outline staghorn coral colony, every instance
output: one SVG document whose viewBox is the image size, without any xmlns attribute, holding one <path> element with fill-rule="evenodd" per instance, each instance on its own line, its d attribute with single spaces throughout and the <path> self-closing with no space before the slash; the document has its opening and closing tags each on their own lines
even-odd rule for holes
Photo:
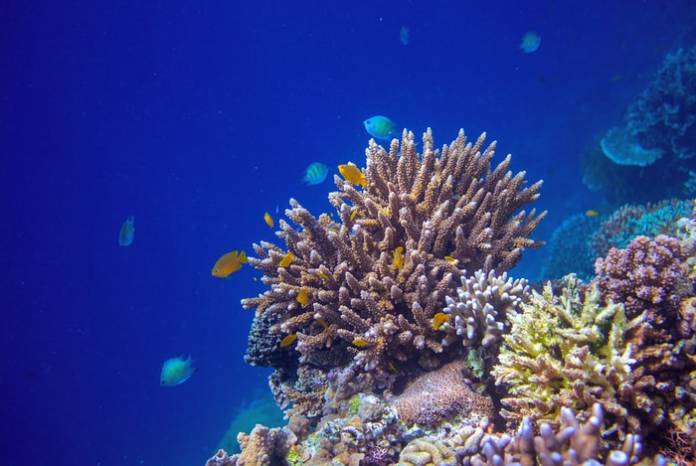
<svg viewBox="0 0 696 466">
<path fill-rule="evenodd" d="M 539 196 L 541 181 L 527 185 L 525 172 L 512 173 L 510 156 L 492 165 L 496 143 L 485 145 L 486 134 L 469 143 L 462 130 L 451 144 L 436 149 L 430 129 L 423 134 L 420 154 L 413 133 L 406 131 L 386 149 L 370 140 L 361 177 L 334 178 L 338 190 L 328 196 L 336 215 L 313 215 L 293 199 L 277 234 L 283 243 L 259 242 L 249 263 L 264 274 L 265 293 L 242 301 L 243 307 L 256 310 L 245 358 L 252 365 L 272 367 L 269 387 L 287 419 L 286 427 L 270 429 L 260 425 L 238 438 L 243 452 L 230 456 L 221 450 L 206 463 L 210 466 L 249 465 L 471 465 L 688 464 L 696 460 L 696 296 L 694 292 L 694 217 L 690 211 L 653 235 L 633 237 L 587 257 L 599 257 L 586 283 L 573 275 L 536 287 L 507 275 L 526 249 L 543 245 L 531 236 L 545 214 L 529 208 Z"/>
</svg>

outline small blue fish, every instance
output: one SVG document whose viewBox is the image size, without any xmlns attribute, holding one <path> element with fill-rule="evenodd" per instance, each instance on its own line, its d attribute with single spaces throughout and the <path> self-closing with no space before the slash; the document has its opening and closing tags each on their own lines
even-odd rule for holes
<svg viewBox="0 0 696 466">
<path fill-rule="evenodd" d="M 538 50 L 540 46 L 541 42 L 541 38 L 535 31 L 530 31 L 525 33 L 521 40 L 520 49 L 529 54 L 534 52 Z"/>
<path fill-rule="evenodd" d="M 409 44 L 410 38 L 410 30 L 407 26 L 402 26 L 400 30 L 400 40 L 403 45 L 406 46 Z"/>
<path fill-rule="evenodd" d="M 388 140 L 394 137 L 398 137 L 395 123 L 387 117 L 378 115 L 367 119 L 363 122 L 366 130 L 373 138 L 380 140 Z"/>
<path fill-rule="evenodd" d="M 314 162 L 309 165 L 306 170 L 305 175 L 302 181 L 308 185 L 316 185 L 320 184 L 325 181 L 328 173 L 328 168 L 325 164 L 318 162 Z"/>
<path fill-rule="evenodd" d="M 163 386 L 173 386 L 181 384 L 188 380 L 195 371 L 191 357 L 189 356 L 186 360 L 182 357 L 178 357 L 167 359 L 163 364 L 161 372 L 160 383 Z"/>
<path fill-rule="evenodd" d="M 133 243 L 135 230 L 134 225 L 134 216 L 129 216 L 124 222 L 120 228 L 119 237 L 118 241 L 120 246 L 125 247 L 129 246 Z"/>
</svg>

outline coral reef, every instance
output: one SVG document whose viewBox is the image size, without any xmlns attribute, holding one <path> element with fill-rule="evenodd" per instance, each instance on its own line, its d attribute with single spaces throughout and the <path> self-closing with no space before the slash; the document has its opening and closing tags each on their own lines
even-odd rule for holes
<svg viewBox="0 0 696 466">
<path fill-rule="evenodd" d="M 253 246 L 258 257 L 249 259 L 250 265 L 264 272 L 263 282 L 271 288 L 262 295 L 241 301 L 245 308 L 256 308 L 257 312 L 247 354 L 250 361 L 283 369 L 293 363 L 280 354 L 290 347 L 297 351 L 299 364 L 330 368 L 351 367 L 333 379 L 340 384 L 333 393 L 352 394 L 341 386 L 364 373 L 363 381 L 386 388 L 393 382 L 394 367 L 420 363 L 421 367 L 433 369 L 464 349 L 455 345 L 443 348 L 441 331 L 433 324 L 435 316 L 444 307 L 446 295 L 453 295 L 466 270 L 504 271 L 517 263 L 524 249 L 542 245 L 528 237 L 545 215 L 519 209 L 538 198 L 541 181 L 525 188 L 525 172 L 514 175 L 509 171 L 510 155 L 494 168 L 490 167 L 496 143 L 483 150 L 485 134 L 469 144 L 462 131 L 450 145 L 436 151 L 430 130 L 423 134 L 423 154 L 417 154 L 413 133 L 404 131 L 402 141 L 394 140 L 387 151 L 372 141 L 366 151 L 367 163 L 362 190 L 348 179 L 334 178 L 339 190 L 328 196 L 341 221 L 334 221 L 325 213 L 316 218 L 293 199 L 286 215 L 300 230 L 281 220 L 278 235 L 287 244 L 287 251 L 267 241 Z"/>
<path fill-rule="evenodd" d="M 486 396 L 476 393 L 472 388 L 472 382 L 466 379 L 464 375 L 468 367 L 466 361 L 458 360 L 447 364 L 436 370 L 427 372 L 412 381 L 401 394 L 390 401 L 396 409 L 400 419 L 408 425 L 415 423 L 426 426 L 435 426 L 447 419 L 459 414 L 474 422 L 483 417 L 494 418 L 493 402 Z"/>
<path fill-rule="evenodd" d="M 590 189 L 603 191 L 608 201 L 614 205 L 630 202 L 648 202 L 671 197 L 693 196 L 693 173 L 696 169 L 696 80 L 696 45 L 689 48 L 681 48 L 667 55 L 655 76 L 641 93 L 627 108 L 622 125 L 609 129 L 598 144 L 593 144 L 583 155 L 583 180 Z"/>
<path fill-rule="evenodd" d="M 574 272 L 581 280 L 589 280 L 594 274 L 594 263 L 597 256 L 591 244 L 588 240 L 598 229 L 604 217 L 589 217 L 583 213 L 579 213 L 566 218 L 559 226 L 555 228 L 545 249 L 545 253 L 540 274 L 541 280 L 556 279 Z"/>
<path fill-rule="evenodd" d="M 693 158 L 696 154 L 696 46 L 687 49 L 681 48 L 667 55 L 655 78 L 627 110 L 625 118 L 625 127 L 627 132 L 648 150 L 662 150 L 675 158 L 684 160 Z"/>
<path fill-rule="evenodd" d="M 431 465 L 470 465 L 474 466 L 495 465 L 542 465 L 546 466 L 561 465 L 601 464 L 600 458 L 607 457 L 606 464 L 618 466 L 634 464 L 640 461 L 643 447 L 639 437 L 629 434 L 619 449 L 603 454 L 601 446 L 601 427 L 603 423 L 603 412 L 600 405 L 593 405 L 592 416 L 582 425 L 571 410 L 563 407 L 560 414 L 560 426 L 555 430 L 551 425 L 543 423 L 538 427 L 539 435 L 535 435 L 535 425 L 528 417 L 523 420 L 515 435 L 487 433 L 488 427 L 486 421 L 477 427 L 467 426 L 443 436 L 432 436 L 415 439 L 402 450 L 397 466 Z M 652 464 L 665 465 L 664 458 L 656 457 Z"/>
<path fill-rule="evenodd" d="M 595 233 L 591 235 L 591 246 L 594 251 L 595 257 L 605 256 L 612 247 L 625 248 L 636 236 L 646 236 L 652 238 L 662 234 L 674 237 L 680 228 L 679 223 L 680 218 L 690 217 L 693 205 L 692 201 L 671 199 L 652 204 L 642 205 L 625 205 L 617 210 L 605 220 L 601 224 Z"/>
<path fill-rule="evenodd" d="M 453 143 L 436 150 L 429 129 L 423 136 L 422 154 L 417 153 L 413 134 L 406 131 L 386 149 L 370 141 L 365 171 L 352 164 L 341 166 L 330 201 L 338 216 L 314 216 L 293 199 L 277 234 L 284 246 L 263 242 L 254 245 L 256 256 L 248 262 L 264 273 L 265 293 L 242 301 L 244 308 L 256 308 L 245 359 L 249 364 L 274 368 L 269 383 L 275 402 L 286 414 L 285 428 L 254 427 L 249 434 L 239 433 L 241 453 L 230 456 L 221 449 L 206 466 L 262 465 L 401 466 L 425 465 L 522 466 L 666 464 L 666 459 L 680 465 L 694 460 L 696 425 L 696 222 L 692 202 L 672 201 L 646 206 L 626 206 L 605 220 L 584 216 L 571 218 L 554 235 L 556 263 L 545 270 L 581 270 L 588 284 L 571 274 L 532 291 L 526 280 L 507 276 L 524 249 L 542 244 L 529 238 L 544 214 L 521 210 L 538 197 L 540 182 L 525 188 L 525 174 L 509 172 L 510 157 L 491 167 L 495 143 L 484 149 L 485 134 L 469 144 L 461 131 Z M 664 148 L 639 141 L 644 148 L 665 151 L 649 168 L 676 158 Z M 588 269 L 596 256 L 595 277 Z"/>
<path fill-rule="evenodd" d="M 493 370 L 497 383 L 509 388 L 503 401 L 503 416 L 516 423 L 525 415 L 553 422 L 561 406 L 577 409 L 582 419 L 587 417 L 586 411 L 592 403 L 599 402 L 607 413 L 606 439 L 622 442 L 627 431 L 648 435 L 659 427 L 671 427 L 693 435 L 696 400 L 696 341 L 693 314 L 693 291 L 686 264 L 694 246 L 669 237 L 659 236 L 654 240 L 639 236 L 624 250 L 612 249 L 606 258 L 597 260 L 597 277 L 585 291 L 575 279 L 569 277 L 560 297 L 556 297 L 548 284 L 542 294 L 534 293 L 530 302 L 522 305 L 522 312 L 511 314 L 512 328 L 501 351 L 500 362 Z"/>
<path fill-rule="evenodd" d="M 209 459 L 206 463 L 206 466 L 232 466 L 236 465 L 236 458 L 230 457 L 225 450 L 219 449 L 214 456 Z"/>
<path fill-rule="evenodd" d="M 282 412 L 271 396 L 269 392 L 264 390 L 256 393 L 254 397 L 250 402 L 239 407 L 235 414 L 229 427 L 219 444 L 219 448 L 224 450 L 228 453 L 236 453 L 240 451 L 239 445 L 237 439 L 238 433 L 250 431 L 257 424 L 262 424 L 268 427 L 276 427 L 284 424 Z"/>
<path fill-rule="evenodd" d="M 285 459 L 291 446 L 296 442 L 296 437 L 288 430 L 284 428 L 276 428 L 270 429 L 258 423 L 249 434 L 240 433 L 238 439 L 242 452 L 231 456 L 221 449 L 207 462 L 205 466 L 274 466 L 285 464 Z"/>
<path fill-rule="evenodd" d="M 637 324 L 625 330 L 624 338 L 632 347 L 633 360 L 631 378 L 637 390 L 635 395 L 630 399 L 633 409 L 640 412 L 643 423 L 656 426 L 670 425 L 680 431 L 686 430 L 692 435 L 696 434 L 696 423 L 692 416 L 696 413 L 696 335 L 693 281 L 688 265 L 688 259 L 693 253 L 694 244 L 690 241 L 682 242 L 675 238 L 660 235 L 653 240 L 643 237 L 635 238 L 625 250 L 611 249 L 606 258 L 596 260 L 597 276 L 595 280 L 605 299 L 623 303 L 627 318 Z"/>
</svg>

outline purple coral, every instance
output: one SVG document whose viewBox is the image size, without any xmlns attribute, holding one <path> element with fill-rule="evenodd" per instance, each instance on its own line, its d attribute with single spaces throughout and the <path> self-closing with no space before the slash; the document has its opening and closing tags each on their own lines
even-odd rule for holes
<svg viewBox="0 0 696 466">
<path fill-rule="evenodd" d="M 646 310 L 652 319 L 659 319 L 658 312 L 660 308 L 676 309 L 680 301 L 688 290 L 688 277 L 682 265 L 686 260 L 686 254 L 679 240 L 664 235 L 660 235 L 653 240 L 643 236 L 636 237 L 625 250 L 611 249 L 606 257 L 597 260 L 595 266 L 597 275 L 596 280 L 603 295 L 614 302 L 624 304 L 627 316 L 631 318 L 639 315 Z"/>
<path fill-rule="evenodd" d="M 359 464 L 361 466 L 387 466 L 393 463 L 395 458 L 388 448 L 381 447 L 377 447 L 369 450 Z"/>
</svg>

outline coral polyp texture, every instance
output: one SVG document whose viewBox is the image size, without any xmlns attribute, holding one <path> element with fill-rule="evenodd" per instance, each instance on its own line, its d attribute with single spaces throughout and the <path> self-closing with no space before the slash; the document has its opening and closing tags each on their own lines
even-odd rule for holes
<svg viewBox="0 0 696 466">
<path fill-rule="evenodd" d="M 337 365 L 345 349 L 355 355 L 351 362 L 365 372 L 385 373 L 384 378 L 398 365 L 419 361 L 430 369 L 449 357 L 442 344 L 444 332 L 435 322 L 448 294 L 454 295 L 466 270 L 505 271 L 516 264 L 524 250 L 542 245 L 529 237 L 545 214 L 522 209 L 539 197 L 540 182 L 525 187 L 525 172 L 511 173 L 509 156 L 492 169 L 495 141 L 484 149 L 485 133 L 472 143 L 468 142 L 462 130 L 452 143 L 436 150 L 430 130 L 423 134 L 421 154 L 417 152 L 413 133 L 404 131 L 402 141 L 394 140 L 387 151 L 372 140 L 366 151 L 367 161 L 362 188 L 347 179 L 334 177 L 338 190 L 328 196 L 339 217 L 335 222 L 327 213 L 316 217 L 293 199 L 286 214 L 295 226 L 281 220 L 278 235 L 285 243 L 285 248 L 266 242 L 253 245 L 257 257 L 248 259 L 250 264 L 264 273 L 263 282 L 271 288 L 258 297 L 242 300 L 243 307 L 257 309 L 256 326 L 269 331 L 253 332 L 248 354 L 255 363 L 277 365 L 279 356 L 269 349 L 274 345 L 279 353 L 288 350 L 275 343 L 288 336 L 303 363 Z"/>
</svg>

